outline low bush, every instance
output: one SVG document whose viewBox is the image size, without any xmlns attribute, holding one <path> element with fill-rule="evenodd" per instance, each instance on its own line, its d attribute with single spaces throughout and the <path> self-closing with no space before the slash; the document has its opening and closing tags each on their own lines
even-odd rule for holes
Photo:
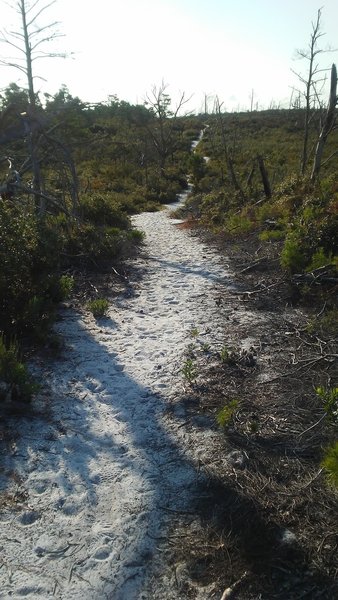
<svg viewBox="0 0 338 600">
<path fill-rule="evenodd" d="M 285 231 L 278 229 L 273 229 L 271 230 L 266 230 L 262 231 L 259 235 L 259 239 L 264 242 L 269 241 L 278 241 L 285 238 Z"/>
<path fill-rule="evenodd" d="M 194 360 L 191 358 L 187 358 L 181 370 L 181 372 L 185 380 L 190 384 L 191 384 L 195 381 L 197 376 L 197 372 Z"/>
<path fill-rule="evenodd" d="M 237 409 L 239 404 L 238 400 L 234 399 L 225 405 L 224 406 L 218 413 L 216 419 L 218 424 L 223 428 L 227 427 L 230 423 L 234 414 Z"/>
<path fill-rule="evenodd" d="M 38 387 L 30 375 L 26 366 L 20 360 L 18 346 L 15 340 L 11 340 L 6 346 L 4 335 L 0 336 L 0 401 L 8 400 L 17 400 L 27 402 L 31 400 L 33 394 L 37 391 Z"/>
<path fill-rule="evenodd" d="M 312 254 L 308 239 L 304 238 L 304 233 L 300 230 L 294 230 L 287 234 L 281 254 L 281 263 L 282 267 L 292 273 L 299 273 L 305 270 L 306 266 L 308 265 Z"/>
<path fill-rule="evenodd" d="M 329 308 L 324 314 L 317 318 L 313 324 L 313 331 L 319 331 L 320 335 L 338 337 L 338 308 Z"/>
<path fill-rule="evenodd" d="M 330 484 L 337 488 L 338 488 L 338 441 L 333 444 L 333 445 L 326 449 L 321 465 L 325 470 L 327 474 L 327 478 Z"/>
<path fill-rule="evenodd" d="M 329 421 L 333 423 L 338 425 L 338 387 L 331 388 L 327 388 L 322 386 L 320 386 L 315 389 L 317 396 L 321 398 L 326 415 Z"/>
<path fill-rule="evenodd" d="M 105 316 L 109 307 L 109 303 L 107 299 L 102 298 L 98 298 L 89 302 L 87 306 L 88 310 L 92 313 L 95 318 L 99 318 Z"/>
<path fill-rule="evenodd" d="M 131 229 L 133 230 L 128 231 L 127 236 L 128 240 L 129 240 L 137 244 L 141 243 L 144 239 L 145 235 L 143 231 L 135 229 Z"/>
<path fill-rule="evenodd" d="M 82 195 L 80 205 L 80 210 L 83 220 L 92 224 L 93 225 L 115 227 L 121 229 L 128 229 L 130 222 L 126 212 L 121 209 L 121 204 L 123 203 L 124 195 L 116 193 L 102 193 L 100 194 L 96 193 L 91 195 L 87 194 Z"/>
</svg>

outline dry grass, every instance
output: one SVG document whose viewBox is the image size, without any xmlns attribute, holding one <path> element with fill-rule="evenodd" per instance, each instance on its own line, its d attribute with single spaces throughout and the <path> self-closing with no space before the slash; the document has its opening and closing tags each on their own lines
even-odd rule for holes
<svg viewBox="0 0 338 600">
<path fill-rule="evenodd" d="M 338 596 L 337 560 L 338 530 L 337 522 L 338 492 L 328 486 L 324 471 L 320 466 L 324 448 L 335 439 L 338 429 L 327 420 L 322 404 L 314 390 L 317 385 L 333 385 L 337 376 L 337 341 L 328 334 L 325 339 L 309 332 L 308 325 L 315 313 L 320 311 L 320 298 L 313 296 L 313 308 L 298 304 L 297 291 L 290 288 L 272 255 L 257 262 L 251 270 L 245 267 L 256 261 L 254 246 L 250 248 L 247 240 L 232 250 L 230 246 L 223 248 L 226 254 L 232 253 L 232 267 L 238 274 L 236 325 L 228 311 L 234 298 L 223 297 L 215 299 L 220 311 L 219 321 L 224 325 L 225 344 L 232 348 L 241 348 L 243 338 L 254 336 L 257 341 L 250 361 L 238 351 L 236 360 L 229 363 L 200 357 L 197 367 L 200 373 L 194 391 L 195 405 L 190 409 L 215 417 L 223 401 L 235 397 L 241 401 L 230 425 L 225 430 L 214 460 L 203 467 L 208 476 L 208 496 L 195 504 L 201 527 L 197 534 L 187 536 L 178 549 L 182 558 L 188 555 L 191 580 L 207 585 L 214 584 L 212 598 L 221 598 L 223 590 L 238 582 L 230 596 L 240 600 L 293 600 L 304 598 L 331 600 Z M 260 315 L 253 332 L 251 323 L 240 318 L 248 309 Z M 227 464 L 226 456 L 235 451 L 243 455 L 243 465 Z M 185 597 L 190 597 L 187 589 Z"/>
</svg>

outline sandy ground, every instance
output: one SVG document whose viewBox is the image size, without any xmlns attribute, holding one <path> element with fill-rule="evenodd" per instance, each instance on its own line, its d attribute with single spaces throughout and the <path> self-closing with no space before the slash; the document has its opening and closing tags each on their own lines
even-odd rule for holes
<svg viewBox="0 0 338 600">
<path fill-rule="evenodd" d="M 198 343 L 222 347 L 223 334 L 215 298 L 231 289 L 231 277 L 220 255 L 183 229 L 169 216 L 170 208 L 158 213 L 145 213 L 134 218 L 134 225 L 146 233 L 146 243 L 142 255 L 133 266 L 131 281 L 125 292 L 112 301 L 108 317 L 97 321 L 89 314 L 80 314 L 69 308 L 62 309 L 56 329 L 65 339 L 65 348 L 62 360 L 32 367 L 44 386 L 35 405 L 35 414 L 11 423 L 8 447 L 3 451 L 0 479 L 3 496 L 1 518 L 0 598 L 115 599 L 182 598 L 180 591 L 163 562 L 165 555 L 157 540 L 164 540 L 174 514 L 188 512 L 195 494 L 199 493 L 205 477 L 198 466 L 212 446 L 218 434 L 215 428 L 184 428 L 185 410 L 179 400 L 184 394 L 184 381 L 181 371 L 186 359 L 184 355 L 193 331 Z M 196 597 L 208 598 L 207 590 L 196 590 Z"/>
</svg>

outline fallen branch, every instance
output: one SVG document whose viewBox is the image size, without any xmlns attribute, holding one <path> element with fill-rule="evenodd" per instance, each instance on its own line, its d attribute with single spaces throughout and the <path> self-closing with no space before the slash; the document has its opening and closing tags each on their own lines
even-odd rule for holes
<svg viewBox="0 0 338 600">
<path fill-rule="evenodd" d="M 260 258 L 241 270 L 240 272 L 239 270 L 239 274 L 242 274 L 249 271 L 253 269 L 257 266 L 262 263 L 267 259 L 263 258 Z"/>
<path fill-rule="evenodd" d="M 238 587 L 239 587 L 248 576 L 249 572 L 245 571 L 241 578 L 235 582 L 223 592 L 223 594 L 221 598 L 221 600 L 230 600 Z"/>
<path fill-rule="evenodd" d="M 320 476 L 324 469 L 320 468 L 318 471 L 308 482 L 296 489 L 291 492 L 282 492 L 284 491 L 279 492 L 281 495 L 286 496 L 294 496 L 310 486 Z"/>
<path fill-rule="evenodd" d="M 333 275 L 335 271 L 333 264 L 328 264 L 313 270 L 309 273 L 305 273 L 293 274 L 292 281 L 297 285 L 298 283 L 307 282 L 315 284 L 328 283 L 338 283 L 338 278 Z M 332 274 L 329 274 L 331 270 Z"/>
<path fill-rule="evenodd" d="M 283 279 L 268 286 L 263 286 L 256 290 L 250 291 L 246 291 L 242 292 L 242 295 L 247 295 L 250 297 L 251 295 L 263 292 L 265 292 L 270 289 L 279 285 L 280 285 L 285 282 L 285 279 Z"/>
<path fill-rule="evenodd" d="M 124 281 L 128 281 L 128 278 L 120 273 L 113 267 L 112 266 L 112 271 L 119 277 Z"/>
<path fill-rule="evenodd" d="M 317 426 L 318 425 L 327 417 L 327 414 L 325 412 L 318 421 L 300 433 L 299 432 L 299 437 L 300 437 Z"/>
</svg>

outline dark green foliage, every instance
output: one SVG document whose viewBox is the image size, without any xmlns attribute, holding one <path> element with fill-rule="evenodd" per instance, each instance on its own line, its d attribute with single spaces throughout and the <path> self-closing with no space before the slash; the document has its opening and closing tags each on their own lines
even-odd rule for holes
<svg viewBox="0 0 338 600">
<path fill-rule="evenodd" d="M 8 336 L 15 335 L 29 335 L 41 341 L 47 333 L 53 317 L 53 308 L 55 303 L 65 299 L 71 293 L 73 282 L 72 278 L 62 274 L 62 269 L 71 265 L 93 265 L 97 262 L 113 261 L 123 250 L 124 246 L 139 242 L 141 236 L 136 232 L 134 237 L 126 228 L 129 224 L 129 219 L 125 213 L 104 204 L 92 205 L 91 222 L 71 219 L 62 214 L 48 217 L 42 222 L 35 216 L 35 207 L 29 204 L 0 200 L 0 330 Z M 109 225 L 101 225 L 101 221 L 107 221 Z M 110 226 L 111 222 L 121 226 Z"/>
<path fill-rule="evenodd" d="M 63 301 L 69 299 L 73 290 L 74 286 L 74 277 L 66 275 L 62 275 L 59 279 L 57 289 L 54 293 L 53 297 L 54 297 L 55 301 Z"/>
<path fill-rule="evenodd" d="M 135 229 L 131 229 L 133 230 L 128 231 L 127 236 L 128 239 L 138 244 L 142 242 L 144 239 L 144 234 L 142 231 Z"/>
<path fill-rule="evenodd" d="M 20 361 L 17 342 L 13 339 L 6 345 L 4 336 L 0 336 L 0 402 L 7 399 L 14 400 L 18 400 L 26 402 L 31 400 L 33 393 L 37 391 L 38 387 L 29 374 L 26 366 Z"/>
<path fill-rule="evenodd" d="M 206 166 L 205 160 L 204 160 L 203 156 L 196 152 L 190 156 L 189 163 L 189 170 L 192 176 L 192 181 L 197 192 L 199 189 L 199 183 L 205 176 L 207 171 Z"/>
<path fill-rule="evenodd" d="M 99 261 L 112 260 L 118 256 L 123 244 L 124 234 L 118 227 L 102 227 L 100 228 L 88 223 L 83 224 L 75 224 L 70 231 L 65 254 L 65 258 L 70 262 L 81 264 L 85 264 L 91 261 Z"/>
<path fill-rule="evenodd" d="M 52 282 L 49 271 L 45 272 L 45 261 L 42 255 L 43 245 L 37 220 L 33 206 L 7 202 L 3 199 L 0 203 L 0 330 L 9 335 L 16 334 L 34 328 L 34 324 L 44 319 L 44 294 L 48 292 L 49 286 Z"/>
<path fill-rule="evenodd" d="M 115 193 L 94 193 L 93 195 L 85 194 L 81 196 L 81 213 L 84 221 L 89 222 L 94 225 L 101 225 L 123 229 L 130 227 L 130 222 L 126 214 L 126 210 L 121 208 L 121 204 L 119 200 L 119 194 Z"/>
</svg>

